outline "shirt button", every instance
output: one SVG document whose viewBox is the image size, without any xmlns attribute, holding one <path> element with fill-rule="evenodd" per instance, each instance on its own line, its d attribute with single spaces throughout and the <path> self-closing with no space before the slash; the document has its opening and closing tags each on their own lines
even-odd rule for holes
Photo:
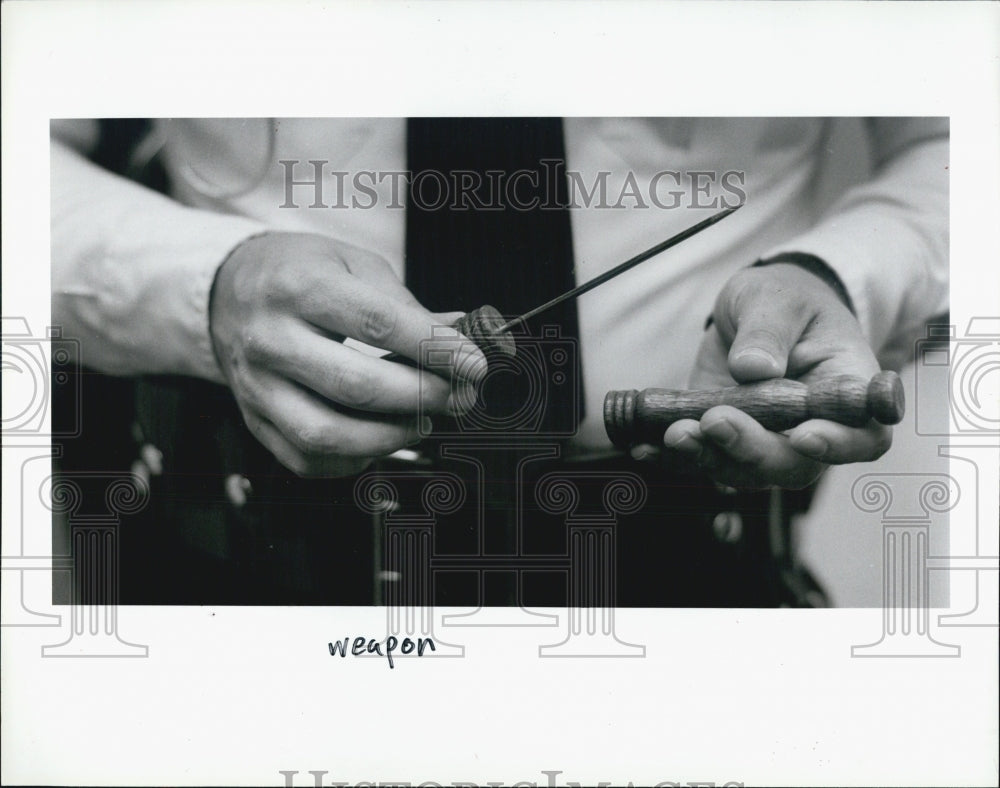
<svg viewBox="0 0 1000 788">
<path fill-rule="evenodd" d="M 732 511 L 718 513 L 714 518 L 712 526 L 715 537 L 721 542 L 731 544 L 738 542 L 741 538 L 743 529 L 742 517 L 738 512 Z"/>
</svg>

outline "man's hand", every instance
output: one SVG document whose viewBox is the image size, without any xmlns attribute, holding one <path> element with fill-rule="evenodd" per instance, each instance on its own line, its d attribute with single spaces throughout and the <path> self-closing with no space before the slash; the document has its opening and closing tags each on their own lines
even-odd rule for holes
<svg viewBox="0 0 1000 788">
<path fill-rule="evenodd" d="M 380 256 L 320 235 L 292 233 L 269 233 L 247 240 L 233 251 L 217 273 L 210 310 L 210 330 L 217 358 L 250 430 L 286 467 L 301 475 L 343 476 L 362 471 L 373 457 L 387 454 L 419 440 L 418 410 L 443 413 L 459 407 L 454 403 L 476 401 L 465 387 L 474 387 L 486 373 L 485 356 L 470 342 L 457 342 L 445 335 L 440 342 L 453 353 L 454 365 L 437 370 L 452 375 L 452 380 L 365 354 L 341 344 L 347 337 L 418 360 L 420 343 L 431 340 L 433 328 L 451 324 L 459 315 L 434 315 L 422 308 Z"/>
<path fill-rule="evenodd" d="M 765 379 L 785 377 L 808 383 L 830 376 L 848 374 L 869 378 L 880 368 L 853 315 L 824 280 L 793 264 L 777 263 L 741 271 L 725 285 L 714 306 L 713 323 L 703 336 L 691 382 L 691 389 L 718 388 Z M 664 456 L 669 461 L 698 464 L 719 483 L 735 487 L 804 487 L 816 479 L 828 465 L 875 460 L 891 446 L 891 429 L 873 421 L 863 428 L 854 428 L 819 419 L 807 421 L 784 434 L 772 433 L 741 411 L 726 405 L 709 409 L 699 421 L 683 420 L 670 425 L 664 436 Z"/>
</svg>

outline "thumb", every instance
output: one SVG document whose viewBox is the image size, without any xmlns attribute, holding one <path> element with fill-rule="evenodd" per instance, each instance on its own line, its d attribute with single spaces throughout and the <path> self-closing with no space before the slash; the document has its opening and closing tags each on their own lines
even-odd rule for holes
<svg viewBox="0 0 1000 788">
<path fill-rule="evenodd" d="M 460 311 L 454 311 L 452 312 L 440 312 L 432 313 L 436 319 L 440 321 L 442 325 L 452 326 L 467 313 Z"/>
<path fill-rule="evenodd" d="M 739 383 L 782 377 L 786 374 L 789 354 L 801 336 L 805 326 L 805 320 L 789 310 L 775 309 L 776 305 L 748 300 L 735 320 L 736 330 L 728 355 L 729 374 Z"/>
</svg>

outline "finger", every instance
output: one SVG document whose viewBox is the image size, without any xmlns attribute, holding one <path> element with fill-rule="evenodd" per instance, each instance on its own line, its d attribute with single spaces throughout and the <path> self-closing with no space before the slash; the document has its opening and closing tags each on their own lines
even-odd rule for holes
<svg viewBox="0 0 1000 788">
<path fill-rule="evenodd" d="M 389 413 L 446 412 L 453 391 L 449 382 L 431 372 L 421 371 L 405 365 L 392 363 L 345 346 L 306 325 L 293 327 L 264 354 L 251 354 L 250 361 L 272 371 L 288 377 L 325 398 L 350 408 L 373 412 Z"/>
<path fill-rule="evenodd" d="M 730 279 L 717 300 L 713 313 L 714 323 L 720 333 L 723 343 L 728 346 L 728 369 L 737 382 L 747 382 L 785 376 L 789 355 L 815 311 L 809 304 L 809 300 L 799 297 L 786 286 L 783 290 L 772 281 L 773 269 L 763 274 L 761 270 L 748 269 Z"/>
<path fill-rule="evenodd" d="M 678 471 L 689 471 L 702 467 L 701 463 L 709 458 L 707 452 L 706 439 L 702 435 L 698 422 L 690 419 L 687 419 L 672 423 L 664 433 L 661 461 L 666 468 Z"/>
<path fill-rule="evenodd" d="M 347 336 L 369 345 L 398 353 L 419 362 L 422 350 L 427 353 L 443 350 L 434 371 L 449 377 L 454 376 L 476 384 L 487 374 L 486 358 L 473 342 L 465 340 L 454 328 L 443 327 L 433 315 L 417 304 L 401 302 L 356 277 L 341 271 L 331 270 L 330 275 L 323 278 L 303 301 L 302 314 L 305 319 L 322 329 Z"/>
<path fill-rule="evenodd" d="M 697 456 L 704 444 L 704 437 L 702 436 L 699 423 L 692 419 L 682 419 L 671 424 L 665 432 L 663 443 L 668 450 L 691 456 Z"/>
<path fill-rule="evenodd" d="M 811 420 L 799 425 L 788 434 L 790 444 L 793 449 L 803 455 L 822 462 L 832 464 L 842 464 L 872 461 L 879 458 L 888 451 L 892 444 L 892 428 L 872 421 L 867 427 L 854 428 L 823 420 Z"/>
<path fill-rule="evenodd" d="M 766 467 L 782 456 L 794 456 L 794 452 L 789 450 L 787 438 L 777 433 L 768 431 L 754 419 L 738 409 L 728 406 L 717 406 L 706 411 L 699 422 L 702 434 L 734 460 Z"/>
<path fill-rule="evenodd" d="M 372 462 L 372 458 L 364 458 L 333 456 L 309 456 L 303 453 L 284 437 L 271 421 L 256 413 L 248 411 L 244 413 L 244 419 L 251 432 L 276 458 L 284 466 L 298 475 L 316 477 L 324 476 L 333 477 L 351 476 L 360 473 Z"/>
<path fill-rule="evenodd" d="M 794 450 L 786 436 L 766 430 L 755 420 L 743 412 L 729 406 L 720 406 L 706 411 L 700 422 L 701 433 L 709 442 L 714 452 L 698 459 L 708 468 L 714 468 L 721 472 L 714 476 L 718 481 L 735 486 L 746 486 L 749 481 L 755 484 L 775 484 L 788 487 L 802 487 L 819 476 L 823 469 L 823 464 Z M 740 483 L 733 484 L 734 479 Z"/>
<path fill-rule="evenodd" d="M 456 311 L 452 312 L 446 312 L 432 313 L 435 318 L 440 321 L 441 326 L 450 326 L 457 322 L 460 319 L 465 316 L 466 313 L 461 311 Z"/>
<path fill-rule="evenodd" d="M 737 382 L 746 382 L 781 377 L 785 376 L 789 354 L 801 335 L 806 323 L 804 312 L 787 308 L 780 310 L 762 304 L 749 307 L 739 318 L 739 324 L 728 355 L 729 372 Z"/>
<path fill-rule="evenodd" d="M 441 351 L 449 354 L 455 342 L 459 341 L 464 342 L 457 330 L 450 334 L 448 330 L 468 313 L 460 311 L 431 314 L 441 322 L 435 332 L 438 339 L 425 342 L 426 349 L 425 360 L 432 361 Z M 477 394 L 475 386 L 464 386 L 460 389 L 453 388 L 451 399 L 448 406 L 448 412 L 452 414 L 468 412 L 475 405 Z M 450 374 L 446 369 L 444 373 L 457 385 L 473 380 L 475 384 L 481 384 L 484 379 L 476 377 L 477 371 L 470 372 L 471 376 L 463 374 L 455 375 L 454 369 Z M 442 374 L 442 370 L 437 368 L 437 364 L 430 364 L 436 374 Z M 460 369 L 466 362 L 459 360 L 456 367 Z M 478 345 L 474 339 L 465 337 L 469 340 Z M 472 363 L 478 363 L 477 359 Z"/>
<path fill-rule="evenodd" d="M 880 370 L 880 366 L 867 342 L 861 334 L 857 322 L 852 318 L 840 321 L 837 325 L 831 326 L 831 321 L 820 315 L 806 331 L 798 345 L 794 348 L 789 357 L 789 369 L 795 377 L 805 382 L 820 381 L 826 378 L 841 375 L 850 375 L 869 378 Z"/>
<path fill-rule="evenodd" d="M 790 489 L 800 489 L 814 482 L 827 466 L 820 463 L 815 463 L 802 458 L 785 468 L 778 469 L 773 467 L 767 468 L 735 460 L 722 449 L 707 441 L 695 458 L 687 458 L 688 465 L 692 463 L 719 486 L 731 489 L 761 489 L 773 486 L 778 486 Z"/>
<path fill-rule="evenodd" d="M 732 462 L 725 453 L 714 445 L 702 431 L 699 423 L 691 418 L 672 423 L 664 434 L 664 458 L 670 460 L 673 465 L 695 466 L 704 470 L 711 470 Z"/>
<path fill-rule="evenodd" d="M 297 451 L 309 456 L 341 455 L 351 457 L 369 457 L 385 455 L 417 442 L 430 431 L 430 424 L 418 425 L 415 416 L 366 416 L 339 412 L 293 382 L 264 373 L 249 399 L 249 405 L 272 423 Z"/>
<path fill-rule="evenodd" d="M 714 444 L 702 431 L 699 423 L 692 420 L 672 424 L 665 435 L 666 448 L 663 456 L 667 465 L 686 468 L 697 468 L 723 487 L 753 489 L 767 487 L 776 483 L 768 471 L 752 464 L 747 464 L 733 458 L 722 448 Z M 804 486 L 809 480 L 796 480 L 797 486 Z"/>
<path fill-rule="evenodd" d="M 365 249 L 345 244 L 341 256 L 345 266 L 351 274 L 368 283 L 390 297 L 400 302 L 419 306 L 418 301 L 411 291 L 407 288 L 390 264 L 381 256 Z"/>
<path fill-rule="evenodd" d="M 630 448 L 629 453 L 633 460 L 644 462 L 652 462 L 658 459 L 662 453 L 659 447 L 654 446 L 650 444 L 639 444 Z"/>
<path fill-rule="evenodd" d="M 700 433 L 700 428 L 697 422 L 690 422 L 694 426 L 665 437 L 665 442 L 673 440 L 673 445 L 668 445 L 662 453 L 663 464 L 670 468 L 689 471 L 696 469 L 709 476 L 719 485 L 726 487 L 746 487 L 753 488 L 770 486 L 771 482 L 759 476 L 755 471 L 734 460 Z"/>
</svg>

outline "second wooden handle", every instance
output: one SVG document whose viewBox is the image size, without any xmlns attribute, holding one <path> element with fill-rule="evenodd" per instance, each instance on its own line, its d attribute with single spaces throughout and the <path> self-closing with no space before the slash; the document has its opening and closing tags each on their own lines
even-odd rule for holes
<svg viewBox="0 0 1000 788">
<path fill-rule="evenodd" d="M 896 372 L 882 371 L 869 380 L 853 376 L 838 376 L 807 384 L 782 378 L 709 391 L 693 391 L 657 389 L 610 391 L 605 398 L 604 417 L 607 434 L 615 445 L 623 448 L 640 443 L 660 444 L 669 425 L 681 419 L 699 419 L 708 409 L 720 405 L 730 405 L 747 413 L 769 430 L 783 431 L 812 418 L 826 419 L 850 426 L 862 426 L 872 419 L 886 425 L 899 423 L 904 414 L 904 396 L 901 382 Z"/>
</svg>

